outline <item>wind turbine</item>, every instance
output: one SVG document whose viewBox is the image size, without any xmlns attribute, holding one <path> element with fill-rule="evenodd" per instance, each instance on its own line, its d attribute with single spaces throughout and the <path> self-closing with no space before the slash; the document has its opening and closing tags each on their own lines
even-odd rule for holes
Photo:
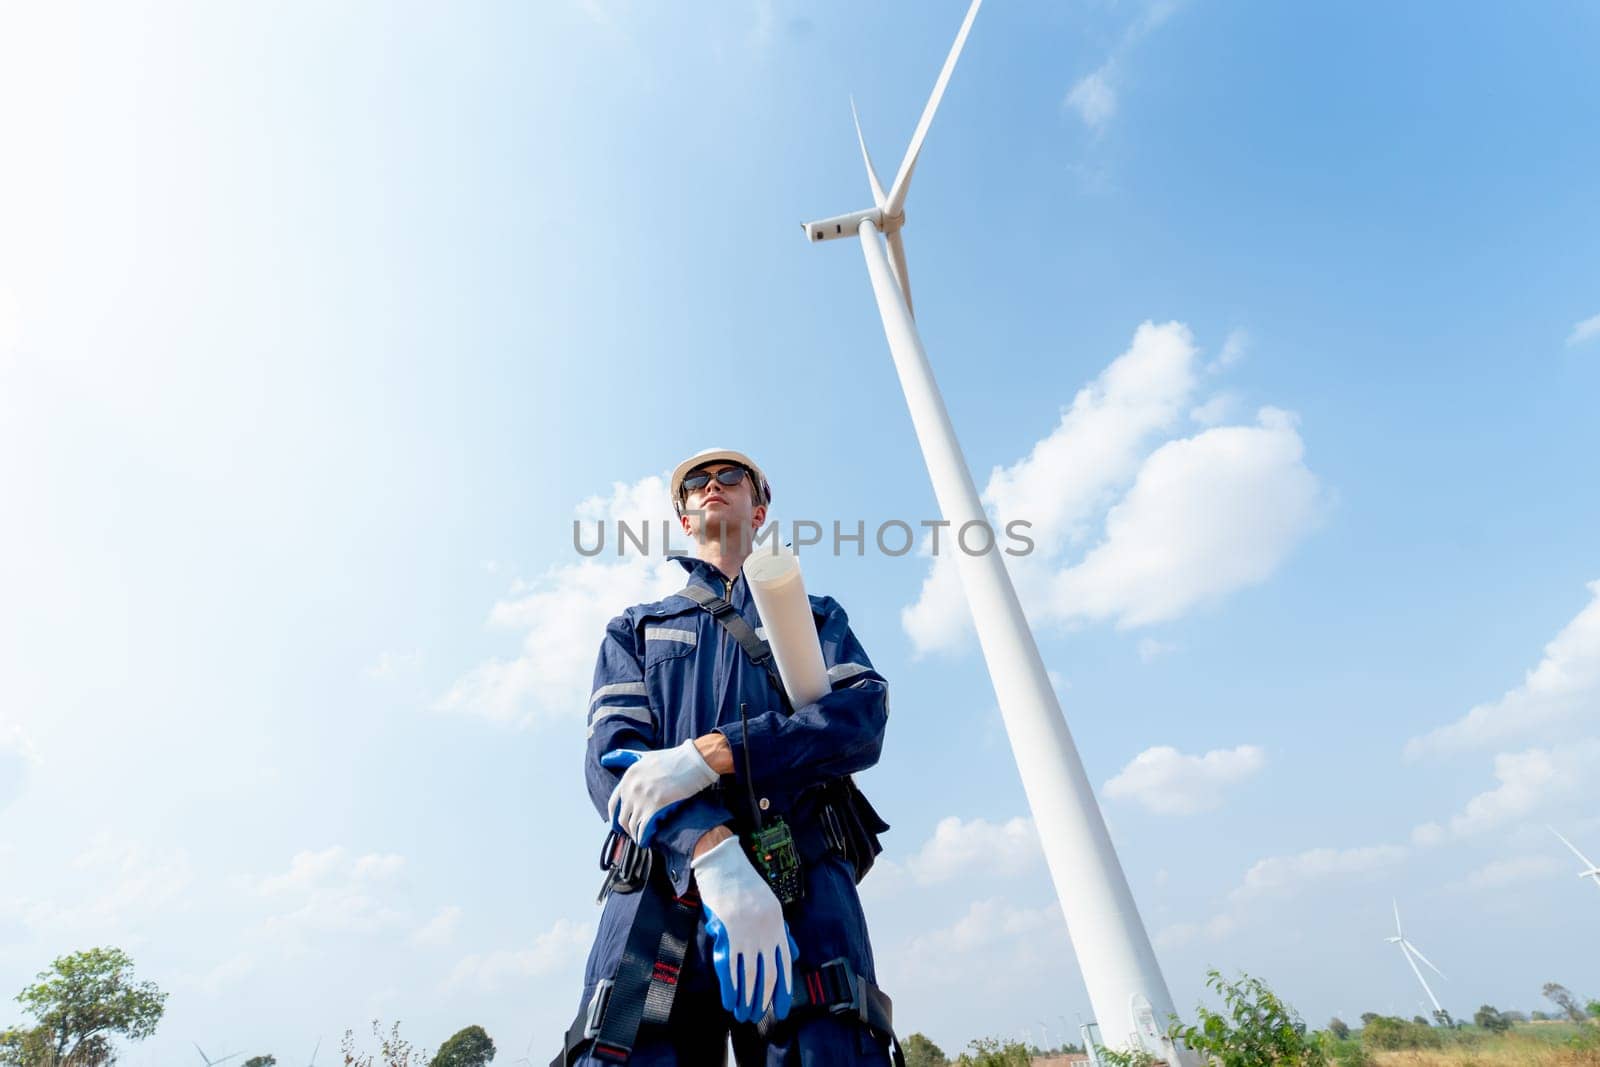
<svg viewBox="0 0 1600 1067">
<path fill-rule="evenodd" d="M 1174 1005 L 1034 638 L 999 552 L 955 554 L 961 579 L 1019 772 L 1101 1033 L 1113 1047 L 1143 1048 L 1172 1065 L 1191 1056 L 1164 1036 L 1165 1021 L 1176 1016 Z M 982 1 L 972 1 L 893 180 L 886 191 L 871 160 L 858 120 L 856 130 L 873 198 L 870 208 L 802 225 L 813 244 L 848 237 L 859 238 L 888 343 L 942 515 L 956 531 L 988 520 L 915 326 L 902 233 L 906 195 L 925 137 Z"/>
<path fill-rule="evenodd" d="M 308 1067 L 315 1067 L 317 1054 L 320 1050 L 320 1036 L 314 1046 L 314 1050 L 309 1061 Z"/>
<path fill-rule="evenodd" d="M 1448 1014 L 1442 1008 L 1428 983 L 1417 965 L 1418 959 L 1444 979 L 1443 973 L 1434 965 L 1408 940 L 1404 937 L 1396 900 L 1394 906 L 1397 931 L 1396 935 L 1386 938 L 1387 942 L 1398 945 L 1434 1007 L 1436 1018 L 1448 1018 Z"/>
<path fill-rule="evenodd" d="M 198 1044 L 194 1042 L 194 1046 L 204 1061 L 207 1067 L 213 1067 L 241 1054 L 240 1052 L 231 1053 L 214 1060 L 209 1057 Z"/>
<path fill-rule="evenodd" d="M 1552 826 L 1548 827 L 1555 836 L 1585 864 L 1586 868 L 1577 875 L 1581 879 L 1590 879 L 1598 886 L 1600 886 L 1600 869 L 1582 853 L 1567 839 Z"/>
</svg>

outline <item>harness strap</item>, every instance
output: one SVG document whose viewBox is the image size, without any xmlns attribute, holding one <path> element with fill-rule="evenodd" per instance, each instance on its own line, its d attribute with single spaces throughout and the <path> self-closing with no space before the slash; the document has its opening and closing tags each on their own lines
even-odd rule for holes
<svg viewBox="0 0 1600 1067">
<path fill-rule="evenodd" d="M 693 600 L 709 613 L 736 641 L 755 665 L 764 669 L 780 695 L 785 707 L 789 709 L 789 701 L 769 644 L 758 636 L 750 625 L 728 601 L 701 586 L 690 584 L 678 594 Z"/>
<path fill-rule="evenodd" d="M 841 957 L 827 962 L 815 970 L 795 968 L 791 1008 L 784 1022 L 777 1022 L 770 1011 L 756 1027 L 762 1039 L 769 1039 L 774 1031 L 799 1016 L 827 1013 L 853 1020 L 888 1040 L 894 1067 L 905 1067 L 904 1054 L 893 1031 L 891 998 L 863 976 L 857 973 L 846 958 Z"/>
<path fill-rule="evenodd" d="M 562 1053 L 553 1060 L 550 1067 L 569 1067 L 591 1042 L 594 1058 L 612 1063 L 627 1064 L 642 1024 L 664 1025 L 669 1019 L 681 969 L 699 917 L 701 903 L 693 886 L 681 898 L 660 887 L 663 881 L 643 892 L 614 978 L 598 985 L 587 1006 L 581 1009 L 565 1035 Z"/>
</svg>

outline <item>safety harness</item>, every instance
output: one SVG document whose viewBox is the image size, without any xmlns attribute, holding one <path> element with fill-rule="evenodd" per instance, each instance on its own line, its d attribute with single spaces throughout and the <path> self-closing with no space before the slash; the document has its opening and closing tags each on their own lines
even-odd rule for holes
<svg viewBox="0 0 1600 1067">
<path fill-rule="evenodd" d="M 664 1025 L 668 1021 L 689 942 L 695 936 L 701 908 L 693 885 L 681 896 L 674 893 L 659 864 L 652 864 L 650 851 L 612 833 L 602 851 L 602 865 L 609 873 L 600 893 L 601 900 L 609 892 L 642 892 L 614 979 L 602 980 L 565 1033 L 562 1052 L 549 1067 L 570 1067 L 591 1043 L 594 1059 L 626 1065 L 643 1024 Z M 791 1007 L 784 1021 L 777 1021 L 770 1010 L 756 1027 L 764 1041 L 801 1017 L 830 1014 L 855 1021 L 888 1041 L 893 1067 L 905 1067 L 904 1055 L 892 1026 L 892 1000 L 842 957 L 812 969 L 795 968 Z M 680 592 L 708 612 L 738 643 L 752 662 L 766 671 L 788 712 L 793 712 L 769 646 L 727 600 L 692 583 Z M 804 835 L 818 841 L 803 853 L 820 847 L 849 855 L 852 839 L 832 804 L 823 805 L 820 831 Z M 859 802 L 876 823 L 871 834 L 888 830 L 847 777 L 829 785 L 842 791 L 843 802 Z M 875 835 L 864 859 L 855 858 L 858 882 L 877 852 Z"/>
</svg>

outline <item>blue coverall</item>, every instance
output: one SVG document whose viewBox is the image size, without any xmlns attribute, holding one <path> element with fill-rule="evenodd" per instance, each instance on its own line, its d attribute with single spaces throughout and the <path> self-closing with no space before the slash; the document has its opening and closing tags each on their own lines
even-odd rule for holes
<svg viewBox="0 0 1600 1067">
<path fill-rule="evenodd" d="M 590 797 L 603 818 L 620 773 L 600 766 L 599 756 L 618 747 L 664 749 L 717 730 L 726 736 L 734 760 L 734 785 L 725 804 L 714 790 L 701 793 L 663 815 L 651 843 L 676 893 L 684 893 L 692 876 L 690 859 L 698 838 L 713 827 L 735 822 L 728 805 L 742 802 L 751 780 L 766 816 L 781 815 L 795 828 L 816 815 L 805 787 L 868 768 L 878 760 L 888 713 L 886 686 L 850 629 L 845 611 L 830 597 L 809 597 L 833 691 L 786 716 L 776 687 L 710 613 L 682 594 L 630 608 L 609 622 L 598 658 L 590 700 L 585 771 Z M 780 1028 L 764 1043 L 750 1024 L 736 1024 L 722 1006 L 702 914 L 685 960 L 667 1027 L 642 1026 L 630 1062 L 635 1067 L 720 1065 L 729 1031 L 741 1067 L 818 1067 L 855 1064 L 889 1065 L 885 1043 L 863 1026 L 826 1014 L 808 1015 Z M 828 852 L 805 864 L 805 897 L 785 910 L 801 971 L 843 956 L 864 978 L 876 983 L 872 952 L 851 864 L 838 853 Z M 586 1008 L 599 981 L 614 977 L 641 894 L 655 891 L 653 884 L 636 893 L 609 893 L 588 960 L 581 1004 Z M 692 582 L 724 598 L 764 638 L 759 617 L 742 574 L 730 582 L 715 566 L 696 558 L 679 556 Z M 740 722 L 740 702 L 747 704 L 747 722 Z M 587 1050 L 579 1064 L 596 1063 Z"/>
</svg>

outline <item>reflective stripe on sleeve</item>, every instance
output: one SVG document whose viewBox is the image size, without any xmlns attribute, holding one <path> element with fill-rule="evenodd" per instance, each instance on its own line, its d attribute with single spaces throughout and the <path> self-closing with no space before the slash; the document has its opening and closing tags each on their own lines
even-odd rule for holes
<svg viewBox="0 0 1600 1067">
<path fill-rule="evenodd" d="M 836 685 L 842 681 L 867 672 L 871 669 L 865 665 L 851 662 L 837 664 L 828 669 L 827 673 L 831 684 Z"/>
<path fill-rule="evenodd" d="M 696 631 L 690 630 L 653 626 L 646 626 L 644 633 L 646 641 L 657 640 L 672 641 L 694 646 L 697 642 Z"/>
<path fill-rule="evenodd" d="M 591 695 L 591 708 L 598 701 L 605 697 L 622 696 L 632 696 L 645 697 L 647 693 L 645 683 L 640 682 L 628 682 L 614 683 L 602 686 L 593 691 Z"/>
<path fill-rule="evenodd" d="M 590 723 L 587 736 L 592 737 L 596 729 L 603 720 L 614 717 L 620 717 L 649 726 L 654 725 L 654 718 L 648 706 L 602 705 L 595 710 Z"/>
</svg>

